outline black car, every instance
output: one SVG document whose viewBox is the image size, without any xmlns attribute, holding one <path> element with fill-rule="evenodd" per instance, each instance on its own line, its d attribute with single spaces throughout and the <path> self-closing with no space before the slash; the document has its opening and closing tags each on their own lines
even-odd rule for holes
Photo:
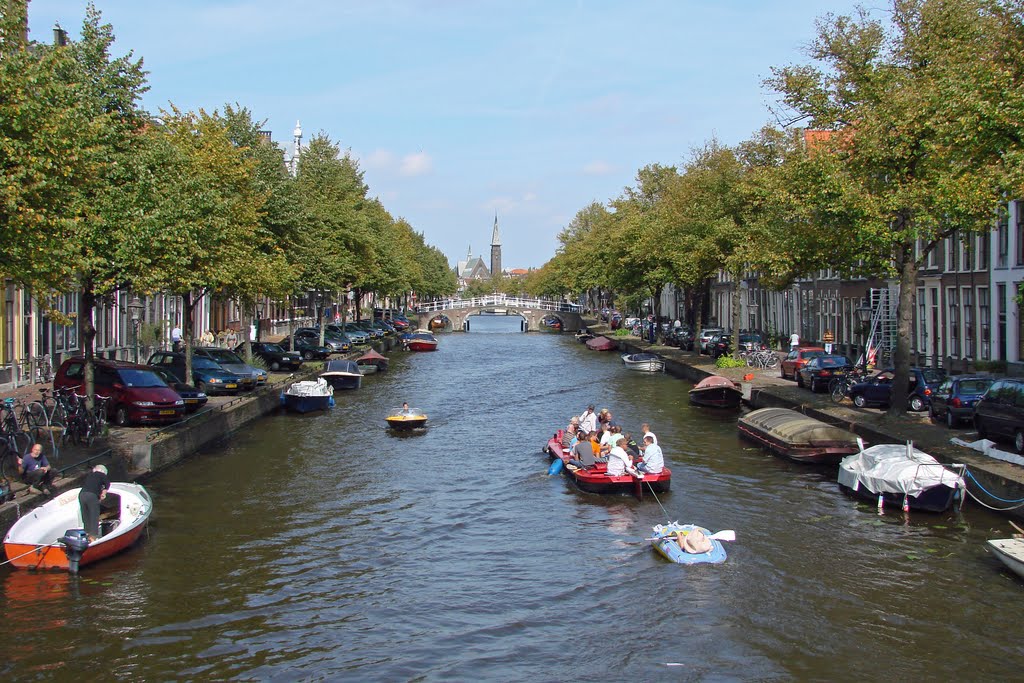
<svg viewBox="0 0 1024 683">
<path fill-rule="evenodd" d="M 714 360 L 724 355 L 731 353 L 731 334 L 719 334 L 712 336 L 707 344 L 707 352 Z"/>
<path fill-rule="evenodd" d="M 854 385 L 850 390 L 850 397 L 856 407 L 874 406 L 886 408 L 892 403 L 892 382 L 896 372 L 890 368 L 879 373 L 870 379 Z M 945 372 L 929 368 L 911 367 L 910 371 L 907 401 L 909 409 L 916 412 L 928 409 L 932 393 L 945 380 Z"/>
<path fill-rule="evenodd" d="M 973 419 L 975 406 L 981 398 L 988 390 L 994 381 L 991 377 L 957 376 L 947 378 L 932 392 L 929 411 L 930 418 L 937 421 L 944 418 L 948 427 L 953 428 L 961 421 L 969 421 Z"/>
<path fill-rule="evenodd" d="M 282 342 L 282 346 L 287 349 L 290 345 L 293 350 L 301 355 L 303 359 L 307 361 L 316 360 L 323 360 L 335 352 L 331 347 L 319 345 L 319 334 L 302 333 L 296 332 L 293 336 L 291 342 L 287 338 Z"/>
<path fill-rule="evenodd" d="M 796 372 L 796 380 L 799 387 L 809 387 L 812 392 L 828 389 L 829 383 L 834 379 L 845 376 L 853 369 L 853 364 L 846 356 L 830 355 L 825 355 L 812 358 Z"/>
<path fill-rule="evenodd" d="M 206 393 L 187 383 L 183 382 L 172 372 L 167 368 L 156 365 L 150 365 L 149 367 L 159 376 L 183 399 L 186 413 L 194 413 L 208 403 L 208 397 Z"/>
<path fill-rule="evenodd" d="M 1018 453 L 1024 454 L 1024 379 L 999 379 L 994 382 L 975 407 L 974 423 L 980 437 L 1007 441 L 1013 444 Z"/>
<path fill-rule="evenodd" d="M 300 369 L 304 361 L 300 351 L 287 351 L 278 344 L 262 342 L 250 342 L 251 351 L 253 355 L 262 359 L 273 372 L 283 369 L 292 370 Z M 246 344 L 242 343 L 233 350 L 240 355 L 244 354 Z"/>
</svg>

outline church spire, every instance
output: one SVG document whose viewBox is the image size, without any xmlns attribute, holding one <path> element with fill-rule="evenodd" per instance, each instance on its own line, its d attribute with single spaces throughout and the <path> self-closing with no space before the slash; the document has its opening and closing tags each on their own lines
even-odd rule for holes
<svg viewBox="0 0 1024 683">
<path fill-rule="evenodd" d="M 499 231 L 497 214 L 495 211 L 495 215 L 493 227 L 491 246 L 501 246 Z"/>
<path fill-rule="evenodd" d="M 500 275 L 502 271 L 501 254 L 501 245 L 498 224 L 498 220 L 496 210 L 495 215 L 491 244 L 490 265 L 490 270 L 492 277 L 496 277 Z"/>
</svg>

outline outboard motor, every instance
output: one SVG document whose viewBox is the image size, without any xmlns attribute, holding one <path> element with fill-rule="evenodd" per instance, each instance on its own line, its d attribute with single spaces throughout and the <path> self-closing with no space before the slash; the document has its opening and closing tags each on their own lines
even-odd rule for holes
<svg viewBox="0 0 1024 683">
<path fill-rule="evenodd" d="M 83 554 L 89 545 L 88 537 L 84 529 L 72 529 L 66 531 L 64 536 L 57 540 L 62 545 L 69 562 L 69 572 L 77 575 L 79 568 L 79 562 Z"/>
</svg>

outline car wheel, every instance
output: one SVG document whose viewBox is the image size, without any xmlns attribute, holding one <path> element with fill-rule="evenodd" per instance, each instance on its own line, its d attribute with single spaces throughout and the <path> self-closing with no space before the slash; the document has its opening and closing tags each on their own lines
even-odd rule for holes
<svg viewBox="0 0 1024 683">
<path fill-rule="evenodd" d="M 308 350 L 304 352 L 303 351 L 303 356 L 308 362 L 308 360 L 312 360 L 314 355 L 312 351 Z"/>
<path fill-rule="evenodd" d="M 909 405 L 911 410 L 917 412 L 924 410 L 925 406 L 924 401 L 918 396 L 911 397 Z"/>
<path fill-rule="evenodd" d="M 1014 443 L 1016 450 L 1020 453 L 1024 454 L 1024 431 L 1018 429 L 1015 434 Z"/>
<path fill-rule="evenodd" d="M 115 424 L 122 427 L 129 425 L 130 421 L 127 407 L 123 405 L 119 405 L 115 410 L 114 419 Z"/>
<path fill-rule="evenodd" d="M 946 423 L 948 428 L 953 429 L 957 426 L 957 421 L 954 416 L 951 410 L 947 409 L 946 416 Z"/>
<path fill-rule="evenodd" d="M 201 392 L 206 393 L 209 397 L 210 393 L 210 388 L 208 383 L 204 382 L 198 382 L 197 387 Z"/>
<path fill-rule="evenodd" d="M 861 394 L 857 394 L 852 397 L 853 404 L 859 408 L 864 408 L 866 404 L 865 397 Z"/>
<path fill-rule="evenodd" d="M 275 372 L 280 370 L 280 363 L 276 361 L 275 361 L 270 364 L 270 369 Z"/>
<path fill-rule="evenodd" d="M 802 376 L 798 373 L 796 373 L 796 380 L 798 387 L 803 388 L 804 386 L 803 379 L 802 381 Z"/>
<path fill-rule="evenodd" d="M 817 382 L 815 378 L 812 378 L 810 384 L 810 391 L 813 393 L 817 393 L 818 387 Z"/>
</svg>

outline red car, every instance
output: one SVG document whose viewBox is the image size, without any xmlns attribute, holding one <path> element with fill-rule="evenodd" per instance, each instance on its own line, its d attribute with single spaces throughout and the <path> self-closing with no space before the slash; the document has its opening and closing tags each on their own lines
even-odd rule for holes
<svg viewBox="0 0 1024 683">
<path fill-rule="evenodd" d="M 150 367 L 127 362 L 95 358 L 94 363 L 94 387 L 96 394 L 110 399 L 107 408 L 107 413 L 111 420 L 122 426 L 132 423 L 164 423 L 178 421 L 185 415 L 185 403 L 181 396 L 172 389 Z M 53 382 L 55 388 L 73 387 L 79 393 L 84 393 L 84 357 L 71 357 L 63 362 L 57 372 Z"/>
<path fill-rule="evenodd" d="M 821 347 L 803 347 L 792 351 L 781 361 L 781 377 L 784 379 L 791 379 L 796 380 L 797 372 L 812 358 L 827 355 L 825 349 Z"/>
</svg>

